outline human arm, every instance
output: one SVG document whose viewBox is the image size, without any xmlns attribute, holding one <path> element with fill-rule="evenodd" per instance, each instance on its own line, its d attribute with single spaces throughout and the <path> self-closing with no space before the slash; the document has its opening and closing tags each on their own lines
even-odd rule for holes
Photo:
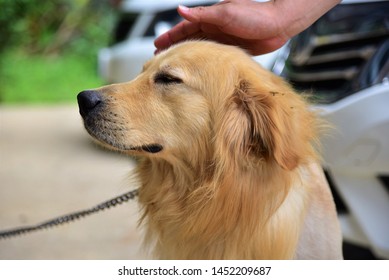
<svg viewBox="0 0 389 280">
<path fill-rule="evenodd" d="M 155 40 L 155 45 L 158 51 L 164 49 L 178 42 L 189 39 L 204 38 L 227 44 L 239 46 L 247 50 L 253 55 L 257 55 L 270 52 L 279 48 L 287 42 L 290 38 L 304 30 L 330 9 L 340 2 L 340 0 L 274 0 L 266 2 L 257 2 L 250 0 L 232 0 L 219 2 L 213 6 L 188 8 L 183 6 L 178 6 L 178 12 L 185 19 Z"/>
</svg>

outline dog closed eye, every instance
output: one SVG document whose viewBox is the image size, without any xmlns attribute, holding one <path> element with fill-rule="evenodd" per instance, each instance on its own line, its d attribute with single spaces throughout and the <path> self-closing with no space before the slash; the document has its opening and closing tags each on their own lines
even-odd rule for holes
<svg viewBox="0 0 389 280">
<path fill-rule="evenodd" d="M 156 74 L 154 78 L 154 82 L 157 84 L 169 85 L 170 84 L 179 84 L 183 83 L 183 81 L 182 79 L 165 72 L 160 72 Z"/>
</svg>

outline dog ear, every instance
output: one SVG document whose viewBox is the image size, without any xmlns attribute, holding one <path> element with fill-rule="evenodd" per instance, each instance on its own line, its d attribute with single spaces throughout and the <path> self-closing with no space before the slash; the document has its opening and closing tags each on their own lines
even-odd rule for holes
<svg viewBox="0 0 389 280">
<path fill-rule="evenodd" d="M 277 91 L 269 91 L 265 89 L 270 85 L 261 85 L 258 81 L 257 83 L 242 79 L 235 88 L 234 92 L 229 101 L 228 108 L 224 117 L 221 127 L 224 138 L 224 145 L 237 160 L 244 158 L 255 158 L 268 161 L 273 160 L 284 169 L 291 170 L 295 168 L 300 162 L 308 156 L 314 154 L 312 148 L 310 141 L 314 138 L 314 119 L 312 114 L 306 107 L 305 103 L 302 98 L 293 92 L 290 87 L 277 77 L 276 83 L 273 88 L 277 88 Z"/>
</svg>

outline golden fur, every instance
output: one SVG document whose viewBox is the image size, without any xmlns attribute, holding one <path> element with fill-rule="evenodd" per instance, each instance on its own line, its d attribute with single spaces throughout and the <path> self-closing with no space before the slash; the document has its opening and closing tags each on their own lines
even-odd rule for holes
<svg viewBox="0 0 389 280">
<path fill-rule="evenodd" d="M 83 115 L 85 126 L 91 135 L 107 147 L 140 157 L 136 173 L 140 183 L 139 200 L 143 208 L 142 224 L 146 227 L 146 244 L 152 244 L 155 257 L 163 259 L 290 259 L 294 258 L 335 259 L 342 258 L 340 233 L 333 201 L 323 174 L 317 162 L 319 157 L 315 151 L 318 123 L 316 116 L 308 107 L 303 97 L 297 94 L 280 78 L 262 68 L 240 49 L 209 42 L 188 42 L 177 45 L 157 55 L 145 65 L 141 74 L 131 82 L 111 85 L 94 90 L 102 101 Z"/>
</svg>

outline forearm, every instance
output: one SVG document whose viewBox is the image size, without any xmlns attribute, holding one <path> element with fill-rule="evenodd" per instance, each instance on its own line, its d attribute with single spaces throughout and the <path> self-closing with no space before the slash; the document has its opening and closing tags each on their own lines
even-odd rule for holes
<svg viewBox="0 0 389 280">
<path fill-rule="evenodd" d="M 342 1 L 340 0 L 273 0 L 273 4 L 275 9 L 280 17 L 280 26 L 283 30 L 284 36 L 290 38 L 294 36 L 307 28 L 319 18 L 336 5 Z"/>
</svg>

